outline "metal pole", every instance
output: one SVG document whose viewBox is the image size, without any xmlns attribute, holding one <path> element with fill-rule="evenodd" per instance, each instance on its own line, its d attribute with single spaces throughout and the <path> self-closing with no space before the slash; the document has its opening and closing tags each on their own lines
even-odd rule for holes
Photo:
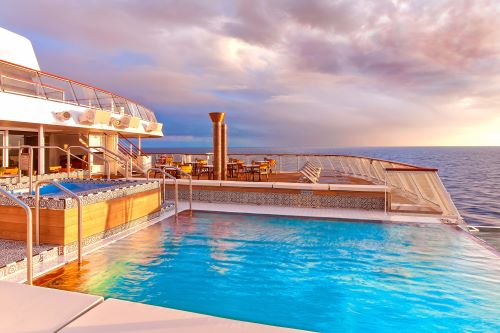
<svg viewBox="0 0 500 333">
<path fill-rule="evenodd" d="M 22 173 L 20 165 L 21 157 L 23 148 L 19 147 L 18 152 L 18 183 L 21 183 L 22 177 Z"/>
<path fill-rule="evenodd" d="M 88 176 L 90 180 L 92 177 L 92 172 L 91 157 L 92 155 L 89 150 L 89 154 L 88 152 L 87 157 L 88 155 L 87 160 L 87 164 L 88 172 L 89 176 Z"/>
<path fill-rule="evenodd" d="M 178 186 L 177 179 L 175 179 L 174 182 L 174 193 L 175 211 L 175 215 L 178 216 Z"/>
<path fill-rule="evenodd" d="M 33 190 L 33 148 L 31 147 L 28 148 L 29 156 L 29 166 L 28 170 L 29 174 L 29 187 L 30 195 L 32 194 Z"/>
<path fill-rule="evenodd" d="M 192 186 L 192 177 L 193 176 L 189 175 L 189 197 L 190 195 L 189 204 L 189 208 L 191 212 L 192 209 L 192 199 L 193 195 Z"/>
<path fill-rule="evenodd" d="M 221 176 L 221 180 L 227 180 L 227 124 L 222 122 L 221 127 Z"/>
<path fill-rule="evenodd" d="M 39 204 L 40 198 L 39 191 L 35 191 L 35 237 L 36 245 L 40 245 L 40 217 Z"/>
<path fill-rule="evenodd" d="M 174 194 L 175 214 L 177 217 L 178 213 L 178 186 L 177 179 L 173 176 L 163 170 L 159 168 L 150 168 L 146 172 L 145 171 L 147 180 L 151 179 L 150 178 L 149 175 L 151 171 L 157 171 L 163 174 L 163 181 L 164 201 L 166 198 L 166 178 L 164 177 L 169 177 L 169 178 L 174 180 Z"/>
<path fill-rule="evenodd" d="M 83 232 L 82 231 L 83 227 L 82 216 L 82 200 L 77 195 L 75 198 L 77 202 L 78 216 L 78 260 L 79 264 L 82 264 L 83 260 L 82 247 Z"/>
<path fill-rule="evenodd" d="M 384 189 L 384 213 L 387 214 L 387 204 L 388 206 L 387 197 L 387 171 L 384 171 L 384 176 L 385 174 L 384 181 L 385 186 Z"/>
<path fill-rule="evenodd" d="M 67 177 L 70 178 L 70 167 L 71 169 L 70 164 L 71 166 L 70 162 L 71 158 L 70 160 L 70 150 L 68 147 L 67 152 L 67 163 L 66 167 L 67 173 Z"/>
<path fill-rule="evenodd" d="M 2 156 L 3 160 L 2 161 L 2 166 L 5 167 L 9 167 L 9 155 L 10 155 L 8 147 L 9 145 L 9 130 L 5 130 L 3 133 L 3 138 L 2 147 L 3 145 Z"/>
<path fill-rule="evenodd" d="M 166 200 L 167 196 L 166 182 L 166 178 L 165 173 L 162 174 L 163 178 L 163 202 L 162 200 L 163 204 Z"/>
<path fill-rule="evenodd" d="M 192 176 L 188 173 L 184 171 L 180 168 L 176 167 L 168 167 L 168 169 L 175 170 L 181 174 L 187 176 L 189 180 L 189 210 L 192 210 L 192 200 L 193 196 L 192 183 Z"/>
<path fill-rule="evenodd" d="M 32 260 L 33 252 L 32 241 L 33 243 L 32 235 L 33 231 L 32 230 L 32 213 L 30 207 L 25 203 L 13 195 L 0 188 L 0 195 L 2 195 L 9 198 L 19 205 L 19 206 L 25 210 L 26 216 L 26 224 L 27 222 L 26 231 L 27 234 L 26 239 L 26 248 L 27 270 L 27 284 L 32 285 L 33 277 L 33 267 Z"/>
<path fill-rule="evenodd" d="M 81 198 L 75 193 L 69 190 L 56 181 L 50 180 L 41 180 L 36 183 L 35 190 L 35 202 L 36 222 L 37 228 L 39 231 L 40 217 L 40 209 L 39 200 L 40 196 L 39 193 L 41 185 L 46 184 L 52 184 L 71 197 L 76 200 L 77 204 L 77 217 L 78 221 L 77 240 L 78 261 L 80 265 L 83 261 L 82 246 L 83 232 L 82 213 L 82 209 L 83 203 Z M 39 238 L 38 231 L 37 233 L 37 238 Z"/>
<path fill-rule="evenodd" d="M 38 151 L 38 175 L 46 174 L 45 173 L 45 149 L 43 148 L 45 145 L 45 132 L 44 125 L 40 123 L 39 127 L 38 136 L 38 146 L 40 147 Z"/>
</svg>

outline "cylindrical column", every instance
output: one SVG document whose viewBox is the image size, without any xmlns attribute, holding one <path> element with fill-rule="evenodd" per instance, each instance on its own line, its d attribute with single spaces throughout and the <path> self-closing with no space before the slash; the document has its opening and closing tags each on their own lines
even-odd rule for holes
<svg viewBox="0 0 500 333">
<path fill-rule="evenodd" d="M 41 148 L 45 146 L 45 132 L 44 125 L 39 125 L 38 138 L 38 146 L 40 147 L 38 150 L 38 171 L 37 175 L 41 175 L 45 174 L 45 148 Z"/>
<path fill-rule="evenodd" d="M 227 180 L 227 125 L 228 124 L 224 123 L 221 126 L 221 176 L 221 180 Z"/>
<path fill-rule="evenodd" d="M 213 124 L 213 148 L 214 152 L 213 163 L 213 180 L 221 180 L 221 138 L 221 128 L 222 122 L 224 118 L 224 112 L 213 112 L 209 114 Z"/>
<path fill-rule="evenodd" d="M 9 149 L 5 148 L 2 151 L 2 166 L 5 167 L 9 167 Z M 2 145 L 5 147 L 9 146 L 9 131 L 7 130 L 6 129 L 3 133 L 3 140 Z"/>
</svg>

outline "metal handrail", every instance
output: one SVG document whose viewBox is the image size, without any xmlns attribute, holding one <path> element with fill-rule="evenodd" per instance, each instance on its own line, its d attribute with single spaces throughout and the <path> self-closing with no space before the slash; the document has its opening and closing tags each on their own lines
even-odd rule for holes
<svg viewBox="0 0 500 333">
<path fill-rule="evenodd" d="M 112 156 L 110 157 L 116 161 L 120 161 L 125 164 L 125 171 L 126 175 L 124 176 L 128 179 L 131 176 L 132 172 L 132 165 L 128 165 L 132 163 L 131 162 L 125 158 L 121 156 L 115 152 L 103 146 L 90 146 L 87 148 L 92 149 L 98 149 L 102 150 Z"/>
<path fill-rule="evenodd" d="M 12 200 L 22 208 L 24 209 L 26 213 L 27 226 L 26 233 L 27 231 L 26 242 L 26 247 L 27 269 L 27 284 L 32 285 L 33 281 L 33 265 L 32 260 L 33 252 L 33 248 L 32 241 L 33 243 L 32 234 L 32 213 L 30 207 L 25 203 L 13 195 L 4 190 L 5 189 L 0 188 L 0 195 L 10 198 Z"/>
<path fill-rule="evenodd" d="M 54 149 L 59 150 L 67 154 L 67 150 L 65 150 L 62 148 L 58 146 L 20 146 L 21 149 L 24 148 L 30 147 L 33 149 Z M 88 162 L 84 160 L 76 155 L 70 153 L 70 156 L 75 158 L 85 163 L 87 163 Z M 67 168 L 66 166 L 67 171 L 67 175 L 69 179 L 70 177 L 70 173 L 71 173 L 69 165 L 70 164 L 68 160 L 67 162 Z M 21 153 L 21 151 L 20 151 L 19 156 Z M 32 165 L 31 168 L 33 169 Z"/>
<path fill-rule="evenodd" d="M 118 134 L 119 138 L 124 140 L 128 143 L 140 153 L 139 155 L 149 155 L 146 153 L 140 148 L 126 137 L 122 134 L 119 131 Z"/>
<path fill-rule="evenodd" d="M 108 159 L 99 155 L 94 152 L 92 152 L 89 148 L 82 146 L 69 146 L 67 149 L 67 156 L 68 164 L 67 168 L 70 169 L 69 166 L 70 157 L 68 157 L 72 154 L 70 152 L 72 148 L 78 148 L 85 151 L 93 156 L 98 158 L 104 162 L 106 166 L 106 174 L 108 181 L 111 177 L 110 176 L 110 164 L 108 160 Z M 92 171 L 91 169 L 91 165 L 90 161 L 87 161 L 89 174 L 89 178 L 91 178 Z"/>
<path fill-rule="evenodd" d="M 114 111 L 116 105 L 123 105 L 123 109 L 127 109 L 129 115 L 136 117 L 148 122 L 157 123 L 157 119 L 152 111 L 138 103 L 132 100 L 99 88 L 56 75 L 3 60 L 0 60 L 0 65 L 7 66 L 32 73 L 38 77 L 40 82 L 28 81 L 27 83 L 42 87 L 42 92 L 44 87 L 70 92 L 74 101 L 66 100 L 63 96 L 63 99 L 51 99 L 51 100 L 64 103 L 88 107 L 87 103 L 83 103 L 84 100 L 75 94 L 75 87 L 83 87 L 84 89 L 88 89 L 94 92 L 95 98 L 93 99 L 100 109 L 113 113 L 118 113 Z M 56 80 L 62 85 L 68 85 L 68 88 L 50 86 L 42 82 L 46 78 Z M 109 98 L 113 101 L 111 108 L 105 108 L 100 105 L 99 99 Z M 44 93 L 45 97 L 34 94 L 26 94 L 15 91 L 8 91 L 9 93 L 20 94 L 40 98 L 47 98 L 45 91 Z M 5 89 L 5 82 L 0 82 L 1 86 L 0 88 L 3 92 Z M 16 80 L 23 80 L 18 78 L 12 78 Z"/>
<path fill-rule="evenodd" d="M 228 156 L 240 156 L 244 157 L 257 156 L 274 156 L 279 158 L 282 157 L 326 157 L 334 157 L 357 158 L 369 160 L 370 162 L 377 161 L 388 163 L 396 164 L 404 167 L 413 168 L 426 168 L 424 167 L 410 164 L 406 163 L 383 159 L 365 156 L 361 155 L 333 154 L 304 154 L 282 153 L 275 153 L 266 152 L 262 153 L 228 153 Z M 208 154 L 202 153 L 189 153 L 167 152 L 146 152 L 146 154 L 154 156 L 155 155 L 167 155 L 196 156 L 205 156 Z"/>
<path fill-rule="evenodd" d="M 68 195 L 76 200 L 77 204 L 78 214 L 78 234 L 77 238 L 78 246 L 78 262 L 81 264 L 83 260 L 82 257 L 82 207 L 83 203 L 81 198 L 75 193 L 71 191 L 57 182 L 52 180 L 41 180 L 36 183 L 35 188 L 35 218 L 36 222 L 35 224 L 36 228 L 35 230 L 36 240 L 36 244 L 39 245 L 40 237 L 40 193 L 39 193 L 41 185 L 46 184 L 50 184 L 55 186 Z"/>
<path fill-rule="evenodd" d="M 163 198 L 162 203 L 165 202 L 166 198 L 166 177 L 167 177 L 174 180 L 174 196 L 175 214 L 177 217 L 178 213 L 178 187 L 177 178 L 173 176 L 161 169 L 157 168 L 151 168 L 146 171 L 146 176 L 147 180 L 150 180 L 149 175 L 151 171 L 154 171 L 162 173 L 163 177 Z"/>
<path fill-rule="evenodd" d="M 192 210 L 192 200 L 193 196 L 192 183 L 192 178 L 191 174 L 188 173 L 177 167 L 173 166 L 168 166 L 164 168 L 167 169 L 175 170 L 183 175 L 188 177 L 189 181 L 189 209 Z"/>
<path fill-rule="evenodd" d="M 419 209 L 418 205 L 422 204 L 427 208 L 453 218 L 461 219 L 460 214 L 456 208 L 447 190 L 441 183 L 438 173 L 438 169 L 418 166 L 376 158 L 335 154 L 296 154 L 259 153 L 255 154 L 228 154 L 228 156 L 241 159 L 245 161 L 267 158 L 277 159 L 276 169 L 280 172 L 300 172 L 300 168 L 309 163 L 314 163 L 320 165 L 323 173 L 343 174 L 348 176 L 366 180 L 376 184 L 386 184 L 389 190 L 401 191 L 401 195 Z M 188 161 L 201 156 L 207 156 L 207 154 L 185 154 L 175 153 L 170 155 L 176 158 L 182 157 Z M 390 196 L 385 192 L 386 201 L 395 203 L 399 200 L 397 196 Z M 151 154 L 156 158 L 160 155 Z M 306 170 L 306 174 L 311 174 Z"/>
</svg>

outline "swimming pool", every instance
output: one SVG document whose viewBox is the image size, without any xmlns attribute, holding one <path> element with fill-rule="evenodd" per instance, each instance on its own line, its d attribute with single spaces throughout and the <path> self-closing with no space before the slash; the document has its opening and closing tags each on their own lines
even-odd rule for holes
<svg viewBox="0 0 500 333">
<path fill-rule="evenodd" d="M 88 181 L 63 181 L 59 182 L 59 184 L 71 191 L 77 193 L 81 192 L 94 191 L 98 190 L 103 188 L 116 186 L 118 184 L 111 182 L 104 182 L 97 180 L 92 182 Z M 42 185 L 40 189 L 40 195 L 60 195 L 64 192 L 52 184 L 48 184 L 46 185 Z M 27 193 L 30 191 L 27 188 L 23 189 L 14 190 L 13 193 Z"/>
<path fill-rule="evenodd" d="M 172 218 L 143 230 L 88 255 L 81 270 L 76 264 L 68 265 L 39 280 L 38 284 L 50 287 L 78 291 L 230 318 L 323 332 L 499 332 L 500 325 L 500 258 L 466 235 L 445 225 L 425 225 L 421 226 L 335 221 L 252 215 L 194 212 L 192 217 L 182 214 L 177 222 Z"/>
</svg>

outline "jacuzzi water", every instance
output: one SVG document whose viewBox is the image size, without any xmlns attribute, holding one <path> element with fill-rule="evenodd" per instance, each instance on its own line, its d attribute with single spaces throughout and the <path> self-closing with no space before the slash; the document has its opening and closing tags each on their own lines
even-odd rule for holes
<svg viewBox="0 0 500 333">
<path fill-rule="evenodd" d="M 88 255 L 82 268 L 73 263 L 62 268 L 41 280 L 39 284 L 54 288 L 71 290 L 236 319 L 323 332 L 500 332 L 500 257 L 484 247 L 465 233 L 444 225 L 402 225 L 356 222 L 347 222 L 266 216 L 195 212 L 192 217 L 182 214 L 177 222 L 172 218 L 147 228 Z"/>
<path fill-rule="evenodd" d="M 110 183 L 94 182 L 78 182 L 64 181 L 58 183 L 70 191 L 77 193 L 85 191 L 94 190 L 99 190 L 99 189 L 112 186 L 117 184 Z M 51 184 L 47 184 L 40 187 L 40 195 L 59 195 L 65 193 L 57 187 Z M 28 192 L 28 189 L 21 190 L 15 190 L 14 193 L 19 193 Z"/>
</svg>

